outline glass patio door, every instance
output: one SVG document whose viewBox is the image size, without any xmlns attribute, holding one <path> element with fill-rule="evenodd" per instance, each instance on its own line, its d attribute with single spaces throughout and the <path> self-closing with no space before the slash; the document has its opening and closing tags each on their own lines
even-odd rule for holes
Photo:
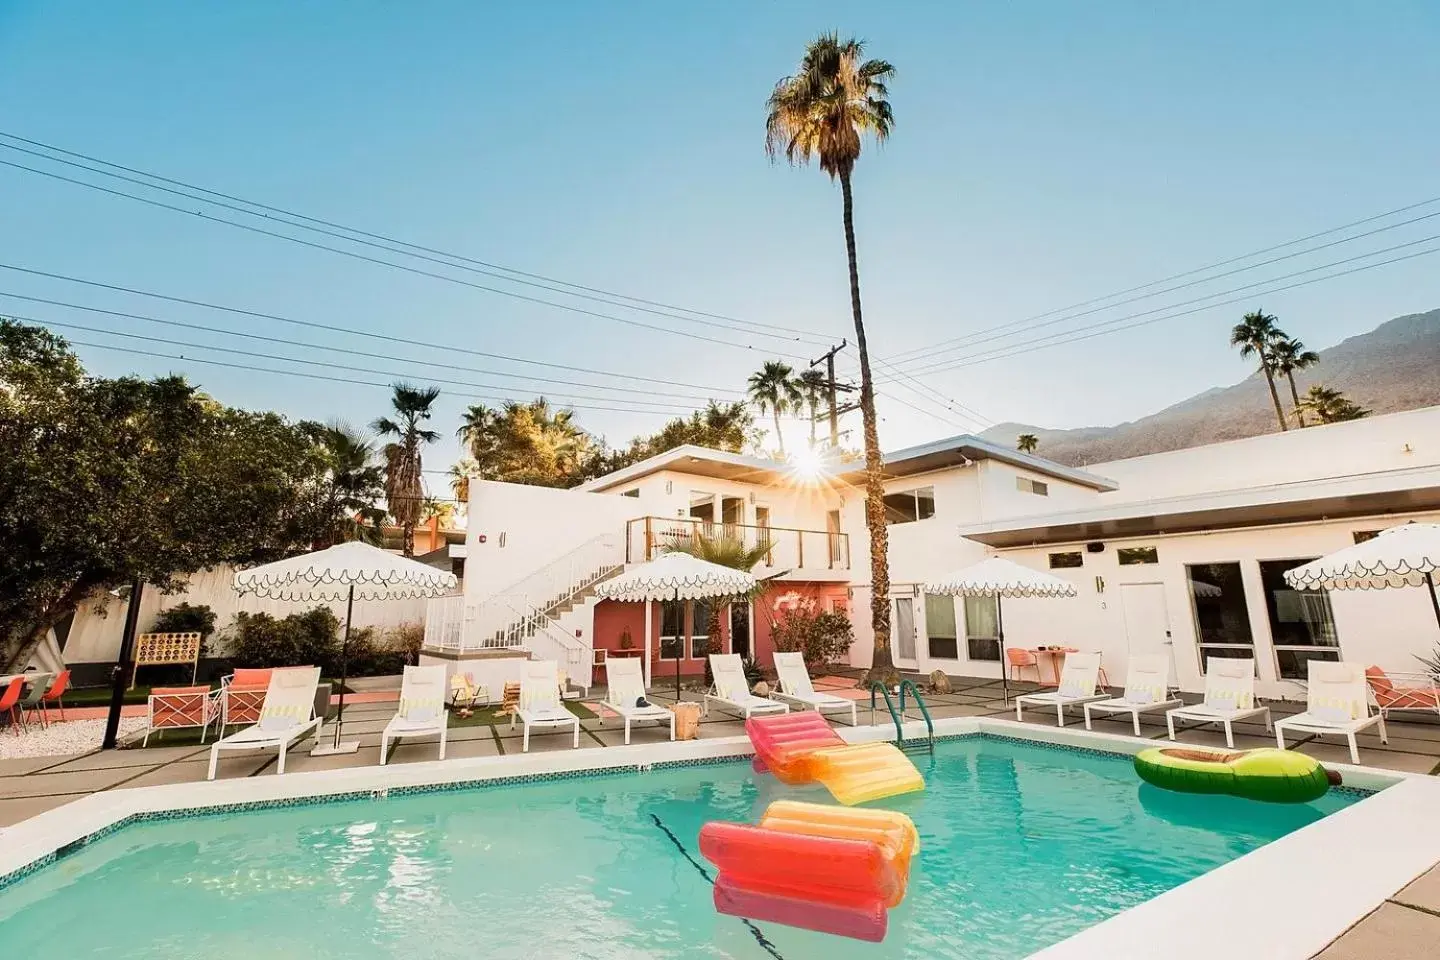
<svg viewBox="0 0 1440 960">
<path fill-rule="evenodd" d="M 892 621 L 892 658 L 895 666 L 901 669 L 914 670 L 918 668 L 916 653 L 916 628 L 914 602 L 913 598 L 905 597 L 893 600 Z"/>
</svg>

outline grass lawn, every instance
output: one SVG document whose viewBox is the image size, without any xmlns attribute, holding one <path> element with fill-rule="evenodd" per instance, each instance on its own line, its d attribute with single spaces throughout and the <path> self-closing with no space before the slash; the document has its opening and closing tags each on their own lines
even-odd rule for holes
<svg viewBox="0 0 1440 960">
<path fill-rule="evenodd" d="M 108 706 L 111 699 L 111 691 L 109 687 L 86 687 L 67 690 L 64 696 L 66 707 L 87 707 Z M 145 704 L 150 694 L 151 687 L 147 685 L 140 685 L 126 691 L 123 702 L 127 704 Z"/>
<path fill-rule="evenodd" d="M 510 719 L 509 714 L 500 712 L 498 705 L 475 708 L 469 717 L 460 717 L 454 708 L 450 708 L 449 726 L 453 728 L 470 727 L 482 725 L 509 725 Z M 563 705 L 578 718 L 584 720 L 597 718 L 597 714 L 581 702 L 574 700 L 565 700 Z"/>
</svg>

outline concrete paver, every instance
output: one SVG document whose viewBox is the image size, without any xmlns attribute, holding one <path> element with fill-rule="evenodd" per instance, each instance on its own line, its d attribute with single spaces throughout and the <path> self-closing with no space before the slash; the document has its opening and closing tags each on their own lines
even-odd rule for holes
<svg viewBox="0 0 1440 960">
<path fill-rule="evenodd" d="M 1391 899 L 1401 904 L 1440 914 L 1440 866 L 1437 866 L 1411 883 Z"/>
<path fill-rule="evenodd" d="M 0 779 L 0 799 L 49 796 L 59 794 L 91 793 L 106 789 L 141 772 L 143 768 L 128 767 L 115 769 L 89 770 L 70 773 L 56 773 L 42 772 L 25 776 Z"/>
<path fill-rule="evenodd" d="M 0 778 L 26 775 L 37 771 L 56 766 L 70 759 L 86 756 L 86 754 L 78 754 L 71 757 L 59 756 L 20 758 L 0 760 Z"/>
<path fill-rule="evenodd" d="M 0 828 L 11 826 L 29 818 L 81 798 L 89 794 L 60 794 L 44 796 L 9 799 L 0 799 Z"/>
<path fill-rule="evenodd" d="M 1436 955 L 1436 944 L 1440 942 L 1440 917 L 1387 901 L 1316 956 L 1316 960 L 1432 960 Z"/>
</svg>

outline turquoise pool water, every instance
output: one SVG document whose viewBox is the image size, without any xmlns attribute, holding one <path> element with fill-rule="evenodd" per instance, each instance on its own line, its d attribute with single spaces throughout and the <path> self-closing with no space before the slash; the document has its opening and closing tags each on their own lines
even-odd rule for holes
<svg viewBox="0 0 1440 960">
<path fill-rule="evenodd" d="M 922 849 L 904 905 L 892 912 L 889 938 L 877 946 L 715 914 L 709 884 L 675 843 L 697 858 L 696 832 L 710 818 L 752 822 L 770 801 L 782 797 L 826 802 L 824 791 L 783 787 L 737 763 L 214 816 L 128 826 L 0 892 L 0 939 L 5 955 L 125 958 L 599 958 L 825 958 L 955 958 L 993 960 L 1025 956 L 1345 806 L 1357 797 L 1333 794 L 1312 805 L 1287 806 L 1163 793 L 1138 783 L 1128 760 L 995 739 L 973 738 L 940 743 L 933 758 L 915 757 L 929 783 L 926 793 L 875 804 L 909 813 L 921 832 Z"/>
</svg>

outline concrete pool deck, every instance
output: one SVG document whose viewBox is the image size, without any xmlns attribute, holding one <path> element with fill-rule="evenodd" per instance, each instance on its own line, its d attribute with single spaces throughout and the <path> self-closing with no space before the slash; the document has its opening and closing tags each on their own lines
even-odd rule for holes
<svg viewBox="0 0 1440 960">
<path fill-rule="evenodd" d="M 209 746 L 156 746 L 152 747 L 0 762 L 0 828 L 84 798 L 120 789 L 204 781 Z M 1440 867 L 1402 888 L 1397 881 L 1388 899 L 1316 956 L 1329 960 L 1384 956 L 1394 960 L 1431 955 L 1440 933 Z M 1360 737 L 1361 760 L 1366 766 L 1412 774 L 1430 774 L 1440 762 L 1440 723 L 1393 721 L 1387 746 L 1371 734 Z M 289 755 L 287 773 L 369 767 L 377 765 L 380 732 L 395 710 L 393 701 L 369 699 L 345 709 L 345 739 L 359 739 L 362 749 L 357 754 L 312 758 L 304 748 Z M 1013 707 L 1006 707 L 999 682 L 952 677 L 952 693 L 925 695 L 935 719 L 996 717 L 1014 720 Z M 520 729 L 478 724 L 451 727 L 447 759 L 513 756 L 520 753 Z M 221 762 L 219 778 L 233 780 L 274 773 L 275 753 L 228 757 Z M 623 743 L 622 726 L 614 720 L 582 719 L 581 750 L 615 747 Z M 740 719 L 713 712 L 701 722 L 701 741 L 743 735 Z M 392 749 L 390 767 L 436 759 L 434 741 L 410 741 Z M 1310 739 L 1291 745 L 1327 763 L 1349 762 L 1343 744 Z M 1260 724 L 1237 724 L 1236 748 L 1275 745 Z M 533 735 L 530 754 L 571 751 L 569 734 Z M 658 725 L 636 725 L 631 736 L 634 744 L 661 744 L 669 738 L 667 729 Z M 1223 745 L 1219 731 L 1192 730 L 1180 734 L 1182 742 Z M 1130 735 L 1129 719 L 1096 721 L 1096 732 Z M 1025 715 L 1026 726 L 1054 727 L 1054 711 L 1036 710 Z M 1151 718 L 1142 727 L 1143 737 L 1165 739 L 1164 721 Z M 1271 704 L 1276 718 L 1299 710 L 1299 704 Z M 671 702 L 662 684 L 651 693 L 656 702 Z M 861 723 L 868 721 L 868 704 L 861 703 Z M 1083 729 L 1082 721 L 1067 722 L 1067 729 Z M 697 699 L 687 690 L 685 700 Z"/>
</svg>

